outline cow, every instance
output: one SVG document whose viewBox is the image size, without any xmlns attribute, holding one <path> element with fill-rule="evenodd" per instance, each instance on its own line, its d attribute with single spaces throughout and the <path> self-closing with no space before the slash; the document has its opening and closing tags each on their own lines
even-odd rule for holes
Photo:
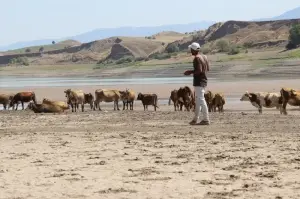
<svg viewBox="0 0 300 199">
<path fill-rule="evenodd" d="M 207 104 L 208 110 L 210 112 L 214 111 L 213 110 L 213 100 L 215 96 L 212 91 L 207 90 L 209 91 L 205 92 L 204 97 Z"/>
<path fill-rule="evenodd" d="M 92 110 L 93 110 L 94 102 L 94 96 L 90 93 L 84 93 L 84 104 L 89 104 L 91 109 Z"/>
<path fill-rule="evenodd" d="M 183 87 L 180 87 L 177 93 L 178 101 L 180 107 L 180 111 L 182 111 L 182 107 L 185 106 L 186 110 L 189 111 L 190 111 L 191 107 L 193 106 L 194 92 L 192 92 L 192 90 L 187 86 Z"/>
<path fill-rule="evenodd" d="M 178 91 L 177 89 L 173 89 L 175 90 L 171 91 L 171 95 L 170 96 L 168 105 L 171 105 L 171 101 L 173 102 L 174 106 L 174 110 L 176 111 L 180 110 L 179 109 L 178 94 L 177 96 Z"/>
<path fill-rule="evenodd" d="M 224 112 L 225 99 L 223 93 L 216 93 L 214 96 L 213 101 L 212 99 L 212 103 L 213 111 L 216 112 L 217 107 L 218 109 L 219 114 L 220 112 Z"/>
<path fill-rule="evenodd" d="M 5 111 L 8 107 L 9 109 L 9 105 L 11 101 L 12 100 L 14 95 L 12 94 L 0 94 L 0 104 L 4 105 L 3 106 L 3 108 Z"/>
<path fill-rule="evenodd" d="M 67 99 L 67 103 L 71 105 L 72 111 L 73 112 L 77 112 L 77 109 L 79 109 L 79 105 L 81 105 L 82 112 L 84 112 L 84 94 L 82 90 L 76 90 L 68 89 L 63 92 L 67 95 L 65 96 Z"/>
<path fill-rule="evenodd" d="M 282 88 L 280 91 L 280 92 L 282 99 L 282 105 L 281 114 L 287 115 L 286 107 L 288 103 L 291 106 L 300 106 L 300 91 L 289 88 Z"/>
<path fill-rule="evenodd" d="M 98 107 L 101 112 L 100 102 L 114 102 L 114 110 L 120 110 L 119 107 L 118 103 L 121 98 L 121 95 L 119 91 L 118 90 L 102 89 L 97 89 L 95 92 L 95 99 L 96 97 L 94 104 L 94 111 Z"/>
<path fill-rule="evenodd" d="M 130 106 L 130 110 L 133 110 L 133 106 L 135 98 L 135 92 L 133 90 L 127 89 L 124 91 L 120 91 L 121 96 L 123 103 L 123 110 L 125 110 L 125 104 L 127 108 L 128 111 L 128 103 Z"/>
<path fill-rule="evenodd" d="M 36 104 L 37 103 L 36 98 L 36 96 L 34 92 L 30 91 L 26 92 L 20 92 L 15 94 L 12 98 L 9 105 L 9 109 L 11 107 L 13 107 L 14 110 L 14 106 L 16 103 L 16 107 L 15 110 L 19 109 L 18 108 L 19 102 L 21 102 L 22 106 L 22 110 L 24 110 L 24 102 L 29 102 L 33 101 Z"/>
<path fill-rule="evenodd" d="M 253 92 L 249 93 L 247 90 L 246 93 L 241 97 L 240 101 L 250 101 L 253 106 L 257 107 L 260 114 L 262 114 L 262 107 L 268 108 L 272 108 L 276 107 L 278 110 L 280 108 L 282 103 L 282 99 L 278 93 L 264 92 Z"/>
<path fill-rule="evenodd" d="M 31 110 L 35 113 L 62 113 L 64 111 L 63 108 L 55 104 L 45 103 L 39 104 L 30 102 L 27 107 L 30 111 Z"/>
<path fill-rule="evenodd" d="M 143 107 L 144 107 L 144 111 L 147 110 L 148 110 L 148 105 L 153 105 L 154 107 L 154 111 L 156 111 L 156 108 L 160 108 L 157 106 L 158 100 L 157 94 L 145 94 L 139 93 L 137 99 L 138 100 L 142 101 Z"/>
<path fill-rule="evenodd" d="M 44 98 L 42 102 L 44 104 L 59 106 L 63 111 L 64 113 L 64 111 L 69 109 L 69 105 L 65 102 L 61 101 L 53 101 L 46 98 Z"/>
</svg>

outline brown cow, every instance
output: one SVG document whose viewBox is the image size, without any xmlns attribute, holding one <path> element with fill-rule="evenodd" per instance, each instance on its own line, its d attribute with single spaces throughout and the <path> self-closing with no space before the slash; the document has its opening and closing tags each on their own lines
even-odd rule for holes
<svg viewBox="0 0 300 199">
<path fill-rule="evenodd" d="M 0 94 L 0 104 L 4 105 L 3 106 L 3 108 L 5 111 L 8 107 L 9 110 L 9 105 L 11 101 L 12 100 L 14 95 L 12 94 Z"/>
<path fill-rule="evenodd" d="M 192 92 L 192 90 L 187 86 L 183 87 L 180 87 L 177 93 L 178 98 L 178 102 L 180 106 L 180 111 L 182 111 L 182 107 L 185 106 L 186 110 L 189 111 L 190 111 L 191 108 L 193 103 L 194 96 L 194 92 Z"/>
<path fill-rule="evenodd" d="M 46 98 L 44 98 L 42 102 L 43 102 L 43 104 L 53 105 L 58 106 L 64 111 L 69 109 L 69 105 L 65 102 L 61 101 L 53 101 Z"/>
<path fill-rule="evenodd" d="M 94 96 L 90 93 L 86 94 L 85 92 L 84 97 L 84 104 L 89 104 L 91 109 L 92 110 L 93 110 L 94 100 Z"/>
<path fill-rule="evenodd" d="M 35 113 L 61 113 L 65 110 L 61 109 L 63 108 L 54 104 L 48 104 L 44 103 L 40 104 L 36 104 L 31 102 L 29 103 L 27 108 L 31 110 Z"/>
<path fill-rule="evenodd" d="M 100 111 L 101 111 L 100 102 L 114 102 L 114 110 L 116 110 L 116 106 L 118 111 L 119 109 L 120 111 L 118 103 L 121 98 L 121 95 L 119 91 L 117 90 L 101 89 L 99 89 L 95 91 L 95 95 L 96 99 L 94 103 L 94 111 L 98 106 Z"/>
<path fill-rule="evenodd" d="M 171 101 L 173 102 L 175 111 L 179 110 L 179 109 L 178 94 L 177 96 L 178 91 L 176 88 L 175 90 L 171 91 L 171 96 L 170 94 L 169 103 L 167 104 L 171 105 Z"/>
<path fill-rule="evenodd" d="M 154 107 L 155 112 L 157 110 L 155 109 L 160 107 L 157 106 L 158 100 L 157 94 L 145 94 L 139 93 L 137 99 L 138 100 L 142 101 L 142 103 L 144 107 L 144 112 L 147 108 L 148 111 L 148 105 L 153 105 Z"/>
<path fill-rule="evenodd" d="M 63 92 L 66 94 L 67 101 L 69 105 L 70 103 L 72 110 L 73 113 L 74 111 L 74 107 L 75 109 L 75 113 L 79 107 L 79 104 L 81 104 L 82 112 L 84 112 L 84 94 L 82 90 L 74 90 L 68 89 Z"/>
<path fill-rule="evenodd" d="M 280 92 L 281 94 L 282 100 L 283 104 L 282 102 L 281 114 L 287 115 L 286 107 L 287 105 L 288 104 L 292 106 L 300 106 L 300 91 L 297 91 L 293 89 L 289 88 L 282 88 Z"/>
<path fill-rule="evenodd" d="M 224 112 L 224 108 L 223 108 L 225 104 L 225 99 L 223 94 L 221 93 L 216 93 L 213 99 L 212 105 L 214 113 L 215 111 L 216 113 L 216 109 L 217 107 L 219 112 Z"/>
<path fill-rule="evenodd" d="M 125 104 L 127 108 L 128 111 L 128 103 L 130 106 L 130 110 L 133 110 L 133 106 L 135 98 L 135 92 L 133 90 L 127 89 L 124 91 L 119 91 L 121 95 L 121 97 L 123 101 L 123 110 L 125 110 Z"/>
<path fill-rule="evenodd" d="M 215 96 L 212 91 L 210 91 L 208 90 L 204 95 L 206 103 L 207 103 L 208 111 L 211 112 L 213 111 L 213 100 Z"/>
<path fill-rule="evenodd" d="M 24 110 L 24 102 L 29 102 L 33 101 L 36 105 L 37 101 L 36 103 L 36 96 L 34 92 L 31 91 L 27 92 L 20 92 L 14 95 L 11 101 L 10 102 L 9 108 L 12 107 L 13 107 L 14 110 L 14 106 L 16 103 L 16 108 L 15 110 L 19 109 L 18 108 L 19 102 L 21 102 L 22 106 L 22 110 Z"/>
</svg>

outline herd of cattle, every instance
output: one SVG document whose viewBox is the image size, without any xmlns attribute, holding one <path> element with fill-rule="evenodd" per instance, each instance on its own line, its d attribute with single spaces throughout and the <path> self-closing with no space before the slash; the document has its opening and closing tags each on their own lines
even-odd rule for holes
<svg viewBox="0 0 300 199">
<path fill-rule="evenodd" d="M 37 113 L 60 113 L 71 108 L 73 112 L 79 110 L 79 104 L 83 113 L 84 109 L 84 105 L 89 103 L 91 110 L 101 109 L 100 102 L 107 102 L 105 103 L 114 102 L 114 110 L 119 110 L 119 101 L 123 101 L 123 110 L 128 109 L 128 104 L 130 110 L 133 110 L 133 106 L 135 99 L 141 101 L 145 111 L 148 110 L 148 105 L 153 106 L 155 111 L 158 107 L 158 98 L 157 94 L 148 94 L 138 93 L 137 98 L 135 93 L 133 90 L 127 89 L 123 91 L 111 89 L 99 89 L 95 91 L 95 97 L 90 93 L 85 93 L 81 90 L 68 89 L 64 91 L 66 99 L 66 102 L 62 101 L 55 101 L 44 98 L 41 104 L 37 103 L 35 92 L 21 92 L 14 94 L 0 94 L 0 102 L 3 106 L 4 110 L 12 108 L 13 110 L 17 110 L 20 102 L 22 106 L 22 110 L 24 110 L 24 103 L 29 103 L 27 108 Z M 262 108 L 275 108 L 280 109 L 281 114 L 287 114 L 286 107 L 288 103 L 291 106 L 300 106 L 300 92 L 290 88 L 282 88 L 279 93 L 265 92 L 247 92 L 242 95 L 240 101 L 249 101 L 253 106 L 257 107 L 260 114 L 262 114 Z M 187 86 L 172 90 L 169 100 L 169 105 L 173 102 L 175 111 L 182 111 L 184 106 L 185 111 L 195 110 L 195 93 Z M 216 112 L 217 108 L 219 112 L 224 112 L 225 98 L 222 93 L 214 93 L 208 90 L 205 94 L 205 99 L 208 106 L 209 112 Z"/>
</svg>

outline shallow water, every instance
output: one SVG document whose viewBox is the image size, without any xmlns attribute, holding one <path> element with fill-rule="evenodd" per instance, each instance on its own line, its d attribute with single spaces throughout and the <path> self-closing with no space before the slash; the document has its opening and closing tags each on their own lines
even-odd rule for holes
<svg viewBox="0 0 300 199">
<path fill-rule="evenodd" d="M 14 77 L 0 77 L 0 88 L 11 88 L 34 87 L 49 87 L 82 86 L 96 86 L 117 85 L 130 84 L 128 85 L 136 84 L 134 85 L 143 84 L 184 84 L 192 82 L 192 77 L 183 77 L 161 78 L 109 78 L 105 79 L 101 78 L 77 78 L 61 77 L 55 78 L 50 77 L 36 78 Z M 214 81 L 214 79 L 209 79 L 209 81 Z"/>
</svg>

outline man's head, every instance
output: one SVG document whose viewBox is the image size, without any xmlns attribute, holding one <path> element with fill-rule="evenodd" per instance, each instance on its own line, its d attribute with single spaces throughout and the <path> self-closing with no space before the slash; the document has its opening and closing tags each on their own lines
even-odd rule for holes
<svg viewBox="0 0 300 199">
<path fill-rule="evenodd" d="M 197 55 L 199 53 L 200 49 L 200 45 L 201 44 L 194 42 L 192 44 L 187 47 L 191 50 L 192 55 Z"/>
</svg>

